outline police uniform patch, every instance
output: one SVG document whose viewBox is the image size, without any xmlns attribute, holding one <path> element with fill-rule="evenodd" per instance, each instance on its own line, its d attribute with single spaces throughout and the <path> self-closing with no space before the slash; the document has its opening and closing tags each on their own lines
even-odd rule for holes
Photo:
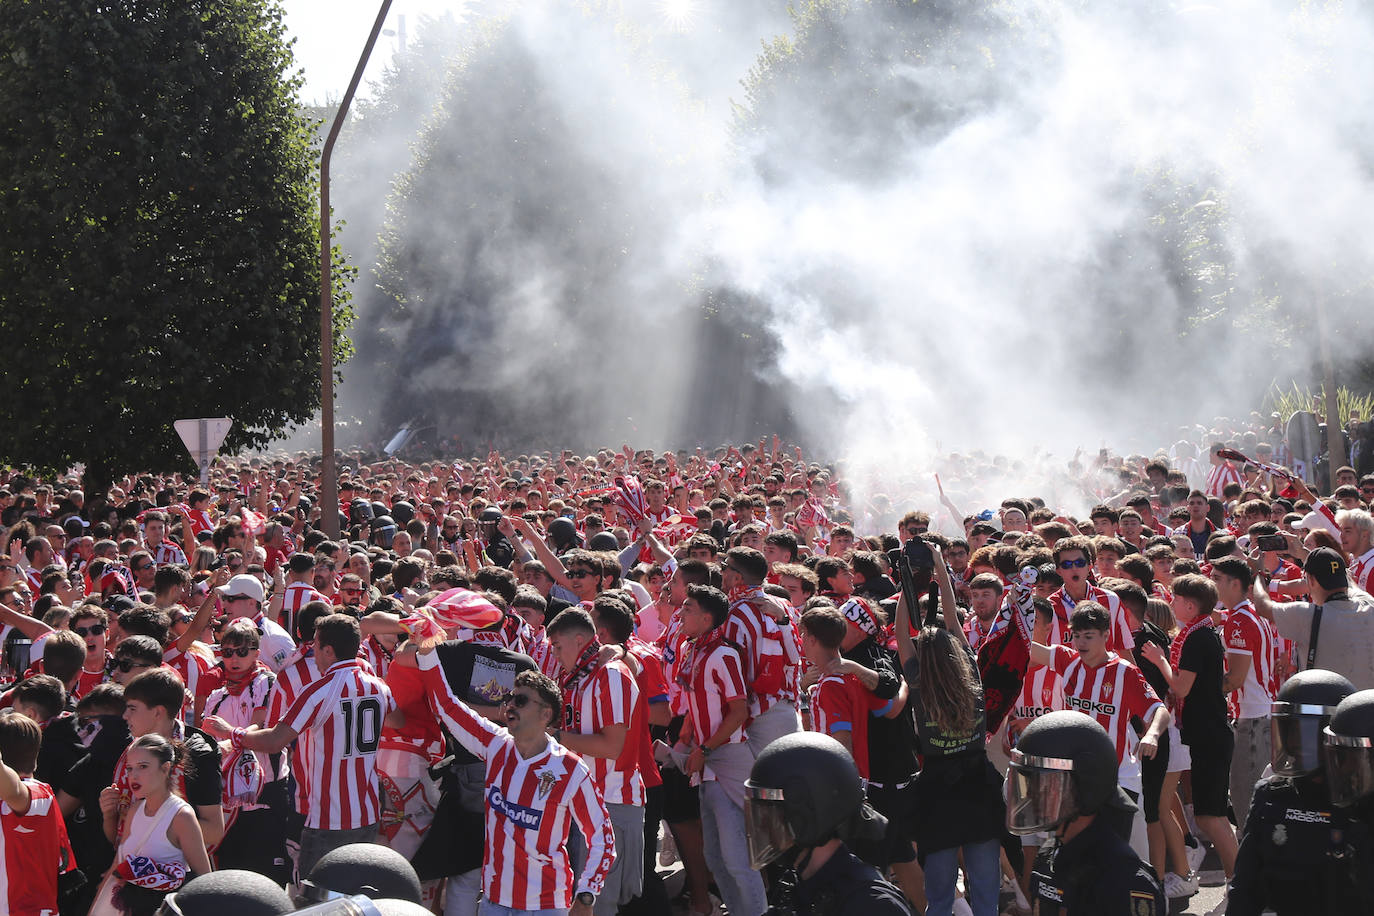
<svg viewBox="0 0 1374 916">
<path fill-rule="evenodd" d="M 1281 846 L 1285 844 L 1287 840 L 1287 833 L 1285 825 L 1281 824 L 1277 824 L 1273 831 L 1272 840 L 1275 846 Z"/>
<path fill-rule="evenodd" d="M 1132 890 L 1130 894 L 1130 911 L 1133 916 L 1156 916 L 1155 896 L 1147 892 Z"/>
</svg>

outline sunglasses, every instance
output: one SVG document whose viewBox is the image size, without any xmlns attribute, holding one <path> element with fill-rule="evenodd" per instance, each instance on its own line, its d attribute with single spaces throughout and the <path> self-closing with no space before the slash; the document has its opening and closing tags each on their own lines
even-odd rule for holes
<svg viewBox="0 0 1374 916">
<path fill-rule="evenodd" d="M 566 572 L 566 576 L 571 579 L 579 579 L 594 576 L 598 574 L 587 570 L 577 569 L 575 570 L 569 570 Z"/>
<path fill-rule="evenodd" d="M 510 705 L 518 709 L 524 708 L 532 702 L 536 702 L 532 696 L 520 694 L 510 693 L 503 696 L 500 700 L 500 705 Z M 538 705 L 545 705 L 541 703 Z"/>
<path fill-rule="evenodd" d="M 107 628 L 105 624 L 95 624 L 87 627 L 77 626 L 72 628 L 74 632 L 82 637 L 93 636 L 98 636 L 104 634 Z"/>
<path fill-rule="evenodd" d="M 131 659 L 124 658 L 115 660 L 115 666 L 122 672 L 127 673 L 136 668 L 145 668 L 152 667 L 154 663 Z"/>
<path fill-rule="evenodd" d="M 1080 558 L 1075 560 L 1061 560 L 1057 566 L 1061 569 L 1065 569 L 1082 568 L 1087 566 L 1088 562 L 1086 558 Z"/>
<path fill-rule="evenodd" d="M 225 658 L 237 657 L 240 658 L 247 658 L 251 653 L 259 651 L 257 647 L 242 646 L 234 647 L 229 647 L 221 646 L 221 655 Z"/>
<path fill-rule="evenodd" d="M 340 589 L 341 592 L 347 594 L 359 594 L 363 593 L 364 589 L 360 587 L 345 587 Z"/>
<path fill-rule="evenodd" d="M 140 572 L 149 570 L 155 568 L 155 564 L 145 564 L 141 566 L 132 567 L 134 572 Z"/>
</svg>

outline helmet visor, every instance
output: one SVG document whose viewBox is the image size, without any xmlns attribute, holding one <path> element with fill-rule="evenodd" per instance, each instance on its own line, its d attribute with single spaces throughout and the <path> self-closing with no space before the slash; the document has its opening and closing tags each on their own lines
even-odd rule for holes
<svg viewBox="0 0 1374 916">
<path fill-rule="evenodd" d="M 796 845 L 796 839 L 787 822 L 785 807 L 780 791 L 747 787 L 744 810 L 746 833 L 748 841 L 751 867 L 757 871 L 778 858 Z M 777 798 L 768 798 L 771 794 Z"/>
<path fill-rule="evenodd" d="M 1374 794 L 1374 739 L 1333 734 L 1328 726 L 1324 733 L 1325 738 L 1324 749 L 1326 776 L 1332 801 L 1339 806 L 1349 806 Z"/>
<path fill-rule="evenodd" d="M 1271 719 L 1271 759 L 1274 772 L 1282 777 L 1295 777 L 1313 773 L 1321 768 L 1322 729 L 1328 720 L 1331 710 L 1326 707 L 1312 706 L 1295 707 L 1303 712 L 1281 712 L 1278 708 L 1292 705 L 1275 703 L 1275 713 Z"/>
<path fill-rule="evenodd" d="M 1011 833 L 1022 836 L 1051 830 L 1077 814 L 1079 806 L 1072 778 L 1073 761 L 1069 759 L 1028 756 L 1014 750 L 1006 784 L 1007 827 Z"/>
</svg>

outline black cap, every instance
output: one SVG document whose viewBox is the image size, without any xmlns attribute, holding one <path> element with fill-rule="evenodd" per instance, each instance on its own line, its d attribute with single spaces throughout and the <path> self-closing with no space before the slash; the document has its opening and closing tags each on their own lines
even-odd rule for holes
<svg viewBox="0 0 1374 916">
<path fill-rule="evenodd" d="M 1347 566 L 1344 556 L 1334 549 L 1327 547 L 1319 547 L 1308 554 L 1303 566 L 1304 572 L 1312 577 L 1318 586 L 1327 590 L 1334 590 L 1348 587 Z"/>
</svg>

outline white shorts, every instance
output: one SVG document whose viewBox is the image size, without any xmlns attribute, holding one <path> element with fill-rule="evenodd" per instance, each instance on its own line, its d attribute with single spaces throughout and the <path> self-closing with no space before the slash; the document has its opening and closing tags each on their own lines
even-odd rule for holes
<svg viewBox="0 0 1374 916">
<path fill-rule="evenodd" d="M 1182 742 L 1176 725 L 1170 725 L 1168 730 L 1169 740 L 1169 760 L 1166 773 L 1182 773 L 1191 771 L 1191 757 L 1189 747 Z"/>
</svg>

